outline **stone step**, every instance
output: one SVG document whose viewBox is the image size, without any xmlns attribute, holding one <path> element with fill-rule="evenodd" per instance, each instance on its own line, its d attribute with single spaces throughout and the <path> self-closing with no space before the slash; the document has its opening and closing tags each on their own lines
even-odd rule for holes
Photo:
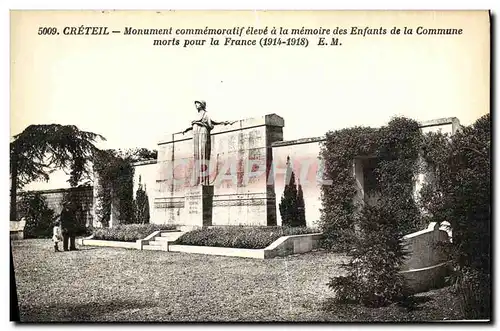
<svg viewBox="0 0 500 331">
<path fill-rule="evenodd" d="M 170 237 L 166 237 L 158 236 L 160 237 L 155 237 L 154 240 L 157 241 L 165 242 L 170 241 L 169 238 Z M 150 242 L 152 242 L 151 240 Z"/>
<path fill-rule="evenodd" d="M 170 232 L 163 232 L 160 234 L 162 238 L 163 237 L 167 237 L 171 234 L 173 233 L 177 233 L 177 231 L 174 232 L 174 231 Z"/>
<path fill-rule="evenodd" d="M 161 233 L 161 240 L 165 240 L 162 238 L 164 238 L 169 241 L 172 242 L 176 240 L 186 232 L 182 232 L 180 231 L 178 232 L 169 232 Z M 154 239 L 158 238 L 160 237 L 157 237 Z"/>
<path fill-rule="evenodd" d="M 152 250 L 159 251 L 164 250 L 163 246 L 153 245 L 144 245 L 143 248 L 143 250 Z"/>
<path fill-rule="evenodd" d="M 166 245 L 167 241 L 149 241 L 149 243 L 147 244 L 154 246 L 161 246 Z"/>
</svg>

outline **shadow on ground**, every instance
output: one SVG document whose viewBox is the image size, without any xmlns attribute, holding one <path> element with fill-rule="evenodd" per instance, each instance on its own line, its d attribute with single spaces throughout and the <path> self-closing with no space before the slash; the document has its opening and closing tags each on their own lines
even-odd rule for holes
<svg viewBox="0 0 500 331">
<path fill-rule="evenodd" d="M 65 321 L 77 322 L 88 321 L 99 321 L 101 316 L 104 314 L 109 315 L 127 310 L 134 310 L 146 308 L 156 307 L 157 303 L 134 300 L 125 300 L 127 301 L 113 300 L 115 301 L 103 302 L 90 302 L 82 304 L 61 304 L 46 306 L 21 307 L 21 322 L 42 322 Z"/>
</svg>

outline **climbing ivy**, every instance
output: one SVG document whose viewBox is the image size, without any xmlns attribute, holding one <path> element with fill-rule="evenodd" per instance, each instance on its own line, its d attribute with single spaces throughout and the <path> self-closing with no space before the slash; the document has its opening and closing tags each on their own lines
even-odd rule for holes
<svg viewBox="0 0 500 331">
<path fill-rule="evenodd" d="M 420 167 L 419 156 L 422 140 L 422 134 L 416 121 L 402 117 L 398 117 L 391 120 L 387 126 L 379 128 L 357 127 L 327 132 L 326 138 L 321 147 L 320 156 L 325 162 L 325 177 L 332 180 L 333 185 L 323 185 L 321 189 L 322 206 L 321 211 L 320 226 L 324 234 L 324 244 L 329 248 L 342 251 L 349 250 L 354 243 L 356 224 L 360 217 L 363 206 L 367 204 L 366 196 L 358 199 L 358 185 L 353 174 L 355 158 L 362 158 L 372 161 L 374 178 L 372 178 L 376 192 L 378 203 L 382 203 L 381 199 L 385 199 L 398 220 L 397 226 L 404 234 L 420 228 L 420 215 L 414 198 L 415 180 Z"/>
<path fill-rule="evenodd" d="M 157 152 L 148 150 L 144 148 L 135 148 L 137 149 L 119 150 L 112 149 L 100 151 L 95 158 L 94 163 L 94 170 L 97 174 L 99 179 L 96 192 L 96 197 L 100 202 L 96 210 L 98 221 L 105 227 L 109 226 L 112 206 L 117 209 L 120 224 L 127 224 L 136 223 L 136 219 L 133 195 L 133 186 L 134 168 L 133 163 L 142 160 L 156 158 Z"/>
<path fill-rule="evenodd" d="M 403 235 L 417 230 L 420 226 L 420 212 L 414 199 L 415 181 L 420 169 L 419 154 L 422 142 L 422 134 L 417 121 L 401 117 L 392 119 L 387 126 L 378 129 L 362 127 L 358 127 L 327 133 L 326 139 L 321 149 L 321 156 L 325 163 L 326 177 L 333 180 L 333 186 L 322 186 L 322 205 L 320 224 L 324 234 L 326 246 L 330 249 L 348 251 L 351 259 L 344 267 L 347 271 L 346 275 L 331 278 L 329 285 L 336 293 L 336 298 L 340 301 L 355 301 L 371 306 L 381 306 L 406 295 L 404 282 L 399 273 L 400 268 L 404 261 L 405 254 L 402 242 Z M 371 191 L 361 196 L 353 173 L 356 167 L 354 162 L 361 162 L 365 168 L 372 168 Z"/>
</svg>

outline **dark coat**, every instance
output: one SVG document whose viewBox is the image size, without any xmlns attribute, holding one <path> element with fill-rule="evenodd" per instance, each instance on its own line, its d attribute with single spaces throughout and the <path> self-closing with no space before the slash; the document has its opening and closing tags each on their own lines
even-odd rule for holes
<svg viewBox="0 0 500 331">
<path fill-rule="evenodd" d="M 61 212 L 60 219 L 62 231 L 67 233 L 74 232 L 75 228 L 75 222 L 76 222 L 74 213 L 67 207 L 64 207 L 62 211 Z"/>
</svg>

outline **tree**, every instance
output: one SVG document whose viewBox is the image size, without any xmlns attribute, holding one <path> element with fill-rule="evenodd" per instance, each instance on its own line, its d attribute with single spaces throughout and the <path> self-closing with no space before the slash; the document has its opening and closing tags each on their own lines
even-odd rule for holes
<svg viewBox="0 0 500 331">
<path fill-rule="evenodd" d="M 157 154 L 158 156 L 157 150 L 149 150 L 145 148 L 136 148 L 129 151 L 129 153 L 133 156 L 131 157 L 137 160 L 137 161 L 144 160 L 157 159 Z"/>
<path fill-rule="evenodd" d="M 300 192 L 298 192 L 295 180 L 295 175 L 292 169 L 290 159 L 291 158 L 287 157 L 287 170 L 285 176 L 285 187 L 283 195 L 279 207 L 283 226 L 305 226 L 305 215 L 303 195 L 301 186 L 299 184 Z"/>
<path fill-rule="evenodd" d="M 296 224 L 295 226 L 301 227 L 305 227 L 306 225 L 305 210 L 305 204 L 304 200 L 302 187 L 299 180 L 298 180 L 297 204 L 297 213 Z"/>
<path fill-rule="evenodd" d="M 91 132 L 83 131 L 72 125 L 48 124 L 50 125 L 30 125 L 21 133 L 15 136 L 10 144 L 10 164 L 11 186 L 10 217 L 11 221 L 17 221 L 17 211 L 16 207 L 17 197 L 17 191 L 30 182 L 41 179 L 47 181 L 54 168 L 70 169 L 70 177 L 68 181 L 72 187 L 76 187 L 83 178 L 89 178 L 90 173 L 88 163 L 99 149 L 93 144 L 99 139 L 106 140 L 103 136 Z"/>
<path fill-rule="evenodd" d="M 145 188 L 143 189 L 141 182 L 141 176 L 139 176 L 139 181 L 138 188 L 136 192 L 135 209 L 135 222 L 141 224 L 145 224 L 149 223 L 150 217 L 149 200 Z"/>
<path fill-rule="evenodd" d="M 112 205 L 118 214 L 119 222 L 125 224 L 134 223 L 133 186 L 133 180 L 134 168 L 131 163 L 137 160 L 134 153 L 129 150 L 124 151 L 120 150 L 109 149 L 100 151 L 95 155 L 94 164 L 94 170 L 97 174 L 99 179 L 96 194 L 96 199 L 102 202 L 97 207 L 97 213 L 98 219 L 104 226 L 108 226 L 111 216 Z M 113 202 L 117 203 L 114 206 Z"/>
</svg>

